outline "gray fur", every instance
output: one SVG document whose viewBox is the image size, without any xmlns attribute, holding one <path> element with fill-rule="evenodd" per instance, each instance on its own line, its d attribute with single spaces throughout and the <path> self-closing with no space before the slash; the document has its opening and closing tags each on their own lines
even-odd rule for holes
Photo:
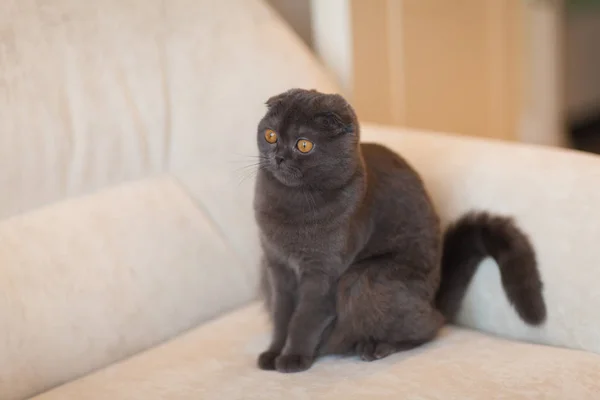
<svg viewBox="0 0 600 400">
<path fill-rule="evenodd" d="M 487 256 L 486 248 L 476 247 L 477 252 L 456 253 L 448 252 L 448 268 L 444 267 L 444 279 L 460 282 L 449 286 L 440 294 L 443 246 L 439 220 L 419 176 L 402 158 L 383 146 L 360 143 L 360 130 L 354 110 L 341 96 L 300 89 L 293 89 L 267 100 L 268 111 L 258 126 L 257 141 L 261 163 L 256 185 L 255 212 L 260 231 L 263 251 L 262 279 L 265 301 L 273 322 L 272 344 L 258 359 L 261 369 L 275 369 L 282 372 L 297 372 L 309 368 L 317 356 L 325 354 L 355 354 L 367 361 L 382 358 L 397 351 L 412 348 L 433 339 L 445 321 L 440 310 L 455 312 L 475 268 L 472 264 Z M 546 316 L 534 254 L 526 237 L 506 219 L 497 216 L 495 221 L 510 225 L 513 230 L 503 230 L 490 240 L 512 240 L 530 251 L 517 261 L 517 268 L 524 262 L 529 268 L 521 274 L 526 283 L 513 302 L 518 311 L 536 303 L 522 314 L 531 316 L 529 323 L 540 323 Z M 462 223 L 457 221 L 452 239 L 456 242 L 477 240 L 478 230 L 498 231 L 485 215 L 469 216 L 469 225 L 461 231 Z M 314 142 L 314 149 L 305 155 L 294 147 L 300 138 Z M 277 132 L 278 141 L 272 145 L 264 139 L 267 128 Z M 505 245 L 493 257 L 500 259 L 514 249 Z M 443 304 L 447 297 L 452 304 Z M 522 235 L 515 239 L 514 231 Z"/>
</svg>

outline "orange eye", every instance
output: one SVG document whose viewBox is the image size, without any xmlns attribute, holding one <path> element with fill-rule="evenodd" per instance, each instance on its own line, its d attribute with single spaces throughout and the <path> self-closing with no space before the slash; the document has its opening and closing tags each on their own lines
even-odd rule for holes
<svg viewBox="0 0 600 400">
<path fill-rule="evenodd" d="M 267 129 L 265 132 L 265 140 L 269 143 L 273 144 L 277 142 L 278 138 L 276 132 L 270 129 Z"/>
<path fill-rule="evenodd" d="M 311 151 L 313 147 L 313 143 L 310 141 L 303 139 L 302 139 L 298 141 L 296 145 L 299 151 L 303 153 L 307 153 Z"/>
</svg>

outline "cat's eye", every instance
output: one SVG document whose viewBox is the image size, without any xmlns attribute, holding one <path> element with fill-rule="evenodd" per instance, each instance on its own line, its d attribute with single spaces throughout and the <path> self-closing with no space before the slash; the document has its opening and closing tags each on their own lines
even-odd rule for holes
<svg viewBox="0 0 600 400">
<path fill-rule="evenodd" d="M 311 151 L 314 145 L 313 144 L 311 141 L 304 139 L 302 139 L 297 142 L 296 146 L 299 151 L 303 153 L 307 153 Z"/>
<path fill-rule="evenodd" d="M 265 140 L 269 143 L 273 144 L 276 143 L 278 138 L 276 132 L 270 129 L 267 129 L 265 132 Z"/>
</svg>

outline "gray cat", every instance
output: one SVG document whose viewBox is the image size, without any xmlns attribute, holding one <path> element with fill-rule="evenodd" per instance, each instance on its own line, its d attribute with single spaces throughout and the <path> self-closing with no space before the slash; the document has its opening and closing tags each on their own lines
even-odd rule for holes
<svg viewBox="0 0 600 400">
<path fill-rule="evenodd" d="M 328 354 L 356 354 L 365 361 L 380 359 L 398 351 L 413 348 L 433 339 L 442 325 L 454 317 L 479 262 L 487 256 L 493 257 L 500 266 L 502 282 L 508 298 L 522 319 L 533 326 L 545 321 L 546 311 L 535 254 L 526 236 L 508 218 L 481 213 L 469 213 L 450 226 L 442 237 L 439 220 L 419 176 L 402 158 L 383 146 L 359 143 L 360 131 L 355 112 L 340 95 L 319 93 L 313 90 L 293 89 L 268 99 L 268 111 L 258 125 L 257 141 L 261 160 L 257 180 L 254 206 L 263 250 L 262 287 L 267 308 L 272 318 L 273 332 L 270 347 L 257 358 L 260 369 L 294 372 L 307 370 L 318 356 Z"/>
</svg>

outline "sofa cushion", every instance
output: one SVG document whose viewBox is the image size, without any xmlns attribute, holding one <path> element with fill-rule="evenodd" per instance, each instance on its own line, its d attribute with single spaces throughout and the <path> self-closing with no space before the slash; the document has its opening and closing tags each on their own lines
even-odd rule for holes
<svg viewBox="0 0 600 400">
<path fill-rule="evenodd" d="M 200 327 L 172 341 L 84 378 L 39 396 L 35 400 L 159 400 L 303 399 L 474 399 L 495 398 L 522 399 L 543 398 L 596 399 L 600 389 L 600 356 L 590 353 L 508 341 L 472 331 L 456 328 L 446 328 L 437 340 L 423 347 L 371 363 L 360 362 L 355 358 L 330 357 L 316 363 L 314 367 L 306 372 L 289 375 L 258 370 L 255 363 L 256 357 L 265 347 L 268 341 L 267 325 L 260 306 L 253 304 Z"/>
<path fill-rule="evenodd" d="M 174 180 L 166 175 L 120 186 L 92 195 L 63 202 L 0 222 L 0 400 L 21 399 L 99 368 L 168 339 L 218 314 L 248 301 L 255 292 L 255 276 L 236 259 L 210 219 L 196 208 L 194 203 Z"/>
</svg>

